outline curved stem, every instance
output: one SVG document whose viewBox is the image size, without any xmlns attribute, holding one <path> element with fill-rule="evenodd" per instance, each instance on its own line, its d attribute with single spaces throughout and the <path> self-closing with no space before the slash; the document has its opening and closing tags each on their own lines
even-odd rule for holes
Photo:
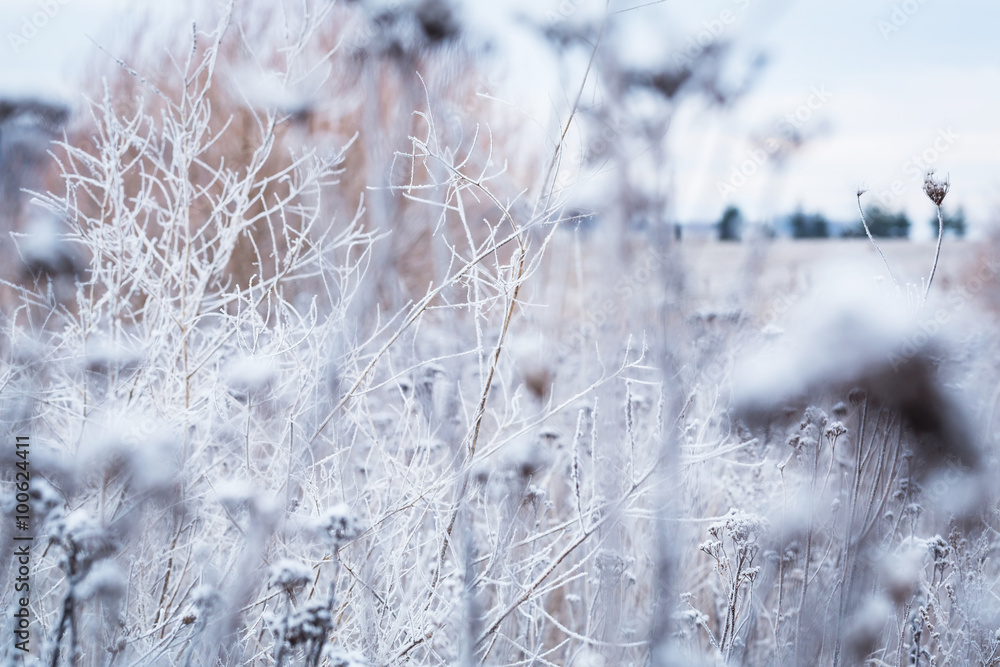
<svg viewBox="0 0 1000 667">
<path fill-rule="evenodd" d="M 937 205 L 937 213 L 939 225 L 939 232 L 934 260 L 930 274 L 927 283 L 923 299 L 923 301 L 926 301 L 936 270 L 938 263 L 942 245 L 943 233 L 943 217 L 941 205 Z"/>
<path fill-rule="evenodd" d="M 859 211 L 861 216 L 861 220 L 868 237 L 881 257 L 885 265 L 891 279 L 894 285 L 898 290 L 898 284 L 892 272 L 888 262 L 874 238 L 867 224 L 861 204 L 861 195 L 864 193 L 860 192 L 857 197 Z"/>
</svg>

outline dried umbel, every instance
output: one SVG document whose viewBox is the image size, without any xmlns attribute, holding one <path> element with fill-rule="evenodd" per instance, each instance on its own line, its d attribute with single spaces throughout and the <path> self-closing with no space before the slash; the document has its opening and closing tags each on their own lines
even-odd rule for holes
<svg viewBox="0 0 1000 667">
<path fill-rule="evenodd" d="M 272 584 L 284 590 L 288 595 L 292 595 L 294 591 L 307 585 L 312 580 L 312 573 L 309 567 L 302 562 L 292 559 L 282 559 L 272 565 L 270 574 Z"/>
<path fill-rule="evenodd" d="M 333 627 L 333 618 L 330 606 L 327 601 L 319 600 L 312 600 L 301 610 L 292 615 L 289 619 L 285 640 L 289 646 L 293 647 L 308 643 L 319 644 L 324 643 L 328 634 Z"/>
<path fill-rule="evenodd" d="M 426 0 L 416 7 L 416 17 L 423 33 L 429 43 L 434 44 L 458 37 L 461 29 L 454 10 L 450 3 L 443 0 Z"/>
<path fill-rule="evenodd" d="M 950 188 L 950 183 L 948 179 L 940 180 L 934 179 L 934 171 L 930 171 L 925 175 L 924 186 L 924 192 L 931 200 L 936 205 L 940 207 Z"/>
<path fill-rule="evenodd" d="M 219 591 L 211 585 L 201 584 L 193 590 L 190 604 L 181 618 L 182 625 L 191 625 L 197 623 L 202 626 L 206 624 L 213 613 L 218 611 L 223 602 Z"/>
<path fill-rule="evenodd" d="M 94 564 L 115 554 L 120 546 L 115 536 L 83 510 L 77 510 L 54 520 L 51 525 L 51 539 L 66 549 L 65 566 L 71 575 L 78 578 L 85 576 Z"/>
<path fill-rule="evenodd" d="M 360 536 L 364 529 L 360 518 L 355 515 L 347 504 L 339 503 L 325 511 L 313 524 L 314 530 L 327 542 L 338 548 Z"/>
</svg>

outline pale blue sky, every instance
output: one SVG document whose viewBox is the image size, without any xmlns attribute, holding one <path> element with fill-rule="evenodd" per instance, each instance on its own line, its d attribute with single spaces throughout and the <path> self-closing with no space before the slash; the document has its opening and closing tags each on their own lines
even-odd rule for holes
<svg viewBox="0 0 1000 667">
<path fill-rule="evenodd" d="M 772 58 L 756 88 L 731 112 L 691 121 L 689 133 L 679 133 L 678 158 L 700 165 L 701 173 L 679 183 L 678 212 L 682 217 L 705 217 L 722 208 L 717 186 L 749 150 L 742 138 L 755 131 L 767 133 L 777 119 L 801 105 L 812 87 L 823 86 L 832 97 L 803 124 L 803 131 L 819 133 L 780 173 L 761 171 L 729 199 L 754 215 L 763 216 L 801 204 L 806 210 L 820 210 L 837 219 L 852 219 L 855 213 L 854 190 L 866 183 L 870 199 L 889 191 L 898 180 L 894 206 L 906 209 L 922 234 L 931 209 L 923 194 L 914 156 L 938 157 L 933 165 L 941 175 L 949 172 L 954 188 L 945 203 L 962 204 L 976 222 L 990 219 L 1000 203 L 1000 43 L 995 32 L 1000 24 L 1000 5 L 979 0 L 891 2 L 848 0 L 835 3 L 804 0 L 766 5 L 762 0 L 747 10 L 747 20 L 733 34 L 745 47 L 763 47 Z M 698 11 L 711 17 L 710 3 L 703 4 Z M 950 129 L 951 143 L 937 139 Z"/>
<path fill-rule="evenodd" d="M 641 58 L 683 47 L 728 9 L 736 19 L 726 25 L 722 37 L 734 40 L 740 54 L 764 50 L 771 59 L 754 89 L 731 110 L 708 112 L 693 108 L 679 117 L 669 140 L 675 162 L 674 213 L 683 220 L 712 220 L 728 202 L 738 205 L 753 218 L 765 218 L 800 206 L 842 220 L 854 220 L 854 191 L 864 183 L 872 199 L 897 187 L 892 206 L 906 209 L 922 236 L 932 209 L 920 191 L 919 169 L 907 161 L 926 152 L 940 173 L 949 173 L 954 187 L 946 203 L 963 206 L 976 224 L 995 218 L 1000 200 L 1000 41 L 994 33 L 1000 25 L 1000 4 L 981 0 L 913 0 L 894 2 L 875 0 L 711 0 L 700 2 L 670 0 L 627 13 L 635 19 L 634 56 Z M 58 8 L 34 37 L 15 46 L 9 36 L 22 34 L 25 21 L 40 12 L 45 0 L 0 0 L 0 88 L 52 90 L 73 98 L 77 70 L 94 48 L 86 35 L 111 42 L 123 11 L 131 11 L 135 4 L 117 0 L 48 0 L 48 8 Z M 513 68 L 544 82 L 523 89 L 536 96 L 543 88 L 562 85 L 553 77 L 537 77 L 541 58 L 522 35 L 515 35 L 509 17 L 521 12 L 539 17 L 562 6 L 573 20 L 602 11 L 604 0 L 466 0 L 466 11 L 481 31 L 504 26 Z M 753 153 L 751 138 L 775 135 L 776 121 L 808 104 L 812 89 L 828 91 L 831 97 L 811 111 L 800 129 L 812 139 L 779 170 L 770 159 L 724 198 L 719 189 Z M 612 0 L 613 9 L 644 5 L 650 0 Z M 539 97 L 558 98 L 562 91 L 549 89 Z M 542 113 L 551 105 L 544 99 L 532 109 Z"/>
<path fill-rule="evenodd" d="M 668 0 L 651 5 L 648 0 L 611 0 L 613 9 L 640 8 L 622 15 L 631 18 L 630 54 L 635 60 L 652 62 L 693 43 L 699 32 L 718 27 L 724 11 L 730 12 L 720 38 L 734 42 L 736 65 L 763 51 L 770 60 L 753 89 L 734 107 L 724 111 L 691 106 L 682 111 L 668 139 L 675 162 L 674 213 L 683 221 L 711 221 L 731 202 L 754 219 L 765 219 L 800 207 L 849 223 L 857 219 L 855 194 L 860 185 L 869 187 L 866 203 L 881 197 L 892 209 L 905 210 L 915 223 L 914 236 L 927 237 L 932 210 L 921 189 L 926 156 L 940 177 L 949 174 L 954 187 L 945 204 L 964 207 L 973 225 L 997 219 L 1000 189 L 1000 41 L 994 33 L 1000 26 L 1000 4 L 977 0 L 911 0 L 892 2 L 877 0 L 711 0 L 699 2 Z M 765 139 L 778 133 L 777 120 L 801 110 L 815 90 L 828 92 L 830 97 L 809 114 L 799 129 L 811 139 L 779 170 L 770 158 L 733 192 L 719 186 L 753 155 L 752 137 Z M 571 21 L 600 13 L 604 0 L 552 0 L 572 8 Z M 544 12 L 535 0 L 509 0 L 538 15 Z M 538 53 L 522 58 L 537 71 Z"/>
</svg>

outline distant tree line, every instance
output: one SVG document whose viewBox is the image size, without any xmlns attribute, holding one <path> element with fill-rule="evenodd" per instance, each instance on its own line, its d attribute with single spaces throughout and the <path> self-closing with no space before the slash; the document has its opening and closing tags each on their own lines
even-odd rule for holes
<svg viewBox="0 0 1000 667">
<path fill-rule="evenodd" d="M 853 225 L 841 230 L 839 234 L 835 233 L 835 227 L 820 213 L 808 213 L 798 210 L 787 218 L 788 234 L 794 239 L 820 239 L 833 237 L 856 238 L 868 236 L 860 220 Z M 902 212 L 890 212 L 878 206 L 870 206 L 865 211 L 865 219 L 872 236 L 879 238 L 909 238 L 912 225 L 906 214 Z M 745 219 L 739 208 L 735 206 L 728 206 L 716 224 L 717 236 L 720 241 L 741 241 Z M 943 226 L 945 235 L 961 238 L 965 236 L 967 228 L 964 210 L 960 208 L 951 213 L 946 213 L 943 217 Z M 933 238 L 937 237 L 939 226 L 939 220 L 934 215 L 929 221 Z M 775 235 L 773 229 L 769 235 Z"/>
<path fill-rule="evenodd" d="M 718 237 L 720 241 L 736 241 L 740 240 L 742 233 L 743 221 L 743 217 L 739 209 L 734 206 L 729 206 L 724 211 L 721 220 L 717 223 L 718 233 Z"/>
<path fill-rule="evenodd" d="M 828 238 L 830 234 L 829 224 L 825 217 L 820 214 L 806 214 L 801 211 L 796 211 L 791 217 L 789 221 L 792 237 L 796 239 L 811 238 Z"/>
</svg>

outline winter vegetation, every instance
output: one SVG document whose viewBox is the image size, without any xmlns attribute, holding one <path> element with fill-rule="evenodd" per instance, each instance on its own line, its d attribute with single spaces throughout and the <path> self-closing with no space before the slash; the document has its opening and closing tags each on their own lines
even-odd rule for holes
<svg viewBox="0 0 1000 667">
<path fill-rule="evenodd" d="M 924 186 L 937 240 L 913 276 L 877 243 L 903 227 L 891 214 L 868 209 L 859 191 L 859 264 L 822 268 L 777 287 L 761 284 L 769 240 L 744 233 L 746 255 L 733 284 L 703 295 L 667 211 L 670 121 L 683 106 L 729 104 L 749 85 L 752 70 L 733 80 L 722 41 L 652 69 L 636 69 L 619 57 L 628 38 L 615 13 L 555 15 L 536 25 L 575 83 L 551 127 L 538 128 L 495 94 L 485 51 L 445 0 L 389 4 L 314 1 L 288 6 L 238 2 L 200 19 L 164 50 L 106 64 L 82 109 L 67 120 L 5 238 L 0 347 L 1 480 L 0 581 L 4 665 L 742 665 L 1000 665 L 1000 502 L 996 478 L 1000 402 L 998 240 L 968 246 L 965 265 L 949 264 L 948 243 L 963 217 L 945 212 L 950 184 L 929 173 Z M 31 435 L 31 646 L 23 653 L 8 639 L 15 607 L 16 436 Z M 577 196 L 594 173 L 615 174 L 600 207 L 580 207 Z M 823 217 L 799 212 L 790 221 L 797 239 L 828 236 Z M 742 216 L 733 208 L 724 220 L 727 238 L 739 238 Z"/>
</svg>

